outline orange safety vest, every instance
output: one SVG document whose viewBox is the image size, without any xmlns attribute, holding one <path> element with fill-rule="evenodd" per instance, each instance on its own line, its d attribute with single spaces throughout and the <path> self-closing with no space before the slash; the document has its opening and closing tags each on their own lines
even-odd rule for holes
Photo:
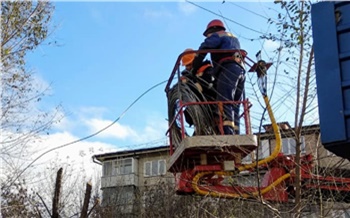
<svg viewBox="0 0 350 218">
<path fill-rule="evenodd" d="M 211 64 L 206 64 L 202 66 L 198 69 L 198 70 L 196 74 L 197 77 L 201 77 L 206 69 L 209 67 L 213 67 L 212 66 Z"/>
</svg>

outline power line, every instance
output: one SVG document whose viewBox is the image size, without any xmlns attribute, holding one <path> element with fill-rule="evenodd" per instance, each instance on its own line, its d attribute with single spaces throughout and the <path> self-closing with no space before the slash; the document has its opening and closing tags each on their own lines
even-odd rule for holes
<svg viewBox="0 0 350 218">
<path fill-rule="evenodd" d="M 150 141 L 143 143 L 135 144 L 131 144 L 122 146 L 120 147 L 127 148 L 140 148 L 146 146 L 162 143 L 168 139 L 168 137 L 165 137 L 161 138 Z"/>
<path fill-rule="evenodd" d="M 239 23 L 229 18 L 225 17 L 222 17 L 225 19 L 242 27 L 257 33 L 264 35 L 265 34 L 261 32 L 249 27 Z M 203 7 L 193 2 L 187 0 L 185 1 L 197 7 L 201 8 L 201 9 L 213 14 L 217 16 L 220 16 L 221 18 L 221 15 L 217 13 Z"/>
<path fill-rule="evenodd" d="M 249 12 L 258 16 L 267 20 L 269 20 L 269 18 L 255 12 L 239 5 L 233 2 L 228 2 L 240 8 Z"/>
<path fill-rule="evenodd" d="M 239 23 L 229 18 L 225 17 L 221 15 L 220 14 L 208 9 L 201 6 L 195 3 L 188 0 L 185 1 L 193 5 L 217 16 L 223 17 L 222 18 L 227 20 L 240 26 L 247 29 L 260 34 L 264 36 L 266 36 L 266 33 L 256 30 L 245 25 Z M 284 40 L 281 38 L 279 38 L 272 36 L 269 37 L 275 38 L 271 40 L 276 40 L 284 42 L 286 42 L 289 40 Z M 244 38 L 244 39 L 252 41 L 261 39 L 260 37 L 256 39 L 250 39 L 246 37 L 240 36 L 240 38 Z M 263 16 L 265 20 L 268 17 Z M 247 8 L 246 10 L 248 10 Z M 261 14 L 260 16 L 262 16 Z"/>
<path fill-rule="evenodd" d="M 55 150 L 83 141 L 93 137 L 99 134 L 109 128 L 120 120 L 132 106 L 151 90 L 167 82 L 168 82 L 168 80 L 164 80 L 166 81 L 163 81 L 154 85 L 148 89 L 144 92 L 137 98 L 123 111 L 121 115 L 117 118 L 110 124 L 105 127 L 94 133 L 84 137 L 68 143 L 64 144 L 58 146 L 48 150 L 41 154 L 25 167 L 16 177 L 10 184 L 9 186 L 11 186 L 24 172 L 38 160 L 45 155 Z"/>
</svg>

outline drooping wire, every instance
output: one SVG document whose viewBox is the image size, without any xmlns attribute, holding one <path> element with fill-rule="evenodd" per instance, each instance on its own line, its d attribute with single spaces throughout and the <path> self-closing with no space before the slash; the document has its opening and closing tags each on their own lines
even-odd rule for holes
<svg viewBox="0 0 350 218">
<path fill-rule="evenodd" d="M 22 170 L 19 173 L 10 183 L 8 187 L 12 185 L 24 172 L 38 160 L 45 155 L 51 152 L 64 147 L 86 140 L 95 136 L 99 134 L 112 126 L 120 120 L 133 105 L 137 102 L 144 96 L 153 89 L 167 82 L 168 82 L 168 80 L 164 80 L 164 81 L 158 83 L 149 88 L 138 97 L 122 112 L 120 116 L 115 119 L 112 123 L 94 133 L 76 140 L 71 142 L 60 145 L 50 149 L 44 152 L 37 157 L 31 162 Z"/>
</svg>

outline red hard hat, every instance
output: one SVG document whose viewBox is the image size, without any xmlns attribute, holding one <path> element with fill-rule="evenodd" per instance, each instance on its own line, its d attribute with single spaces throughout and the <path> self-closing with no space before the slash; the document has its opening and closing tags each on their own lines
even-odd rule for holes
<svg viewBox="0 0 350 218">
<path fill-rule="evenodd" d="M 218 19 L 213 19 L 215 20 L 210 21 L 208 24 L 206 29 L 203 34 L 204 36 L 208 36 L 207 35 L 209 31 L 210 30 L 216 28 L 214 29 L 222 30 L 226 30 L 222 21 Z"/>
</svg>

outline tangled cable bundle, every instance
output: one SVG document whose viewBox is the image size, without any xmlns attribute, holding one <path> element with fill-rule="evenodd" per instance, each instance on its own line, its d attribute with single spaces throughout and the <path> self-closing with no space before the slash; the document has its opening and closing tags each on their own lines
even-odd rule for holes
<svg viewBox="0 0 350 218">
<path fill-rule="evenodd" d="M 180 117 L 181 116 L 177 115 L 180 109 L 180 98 L 183 104 L 191 102 L 202 102 L 207 100 L 197 89 L 194 83 L 189 81 L 185 83 L 177 83 L 169 90 L 168 95 L 168 112 L 169 122 L 173 122 L 170 129 L 170 133 L 172 137 L 172 141 L 174 145 L 178 145 L 182 141 L 181 134 L 181 126 Z M 213 105 L 205 104 L 194 104 L 183 107 L 184 114 L 189 127 L 192 123 L 194 127 L 193 135 L 212 135 L 216 133 L 216 129 L 215 125 L 214 116 Z M 191 134 L 185 129 L 185 133 L 188 137 Z"/>
</svg>

